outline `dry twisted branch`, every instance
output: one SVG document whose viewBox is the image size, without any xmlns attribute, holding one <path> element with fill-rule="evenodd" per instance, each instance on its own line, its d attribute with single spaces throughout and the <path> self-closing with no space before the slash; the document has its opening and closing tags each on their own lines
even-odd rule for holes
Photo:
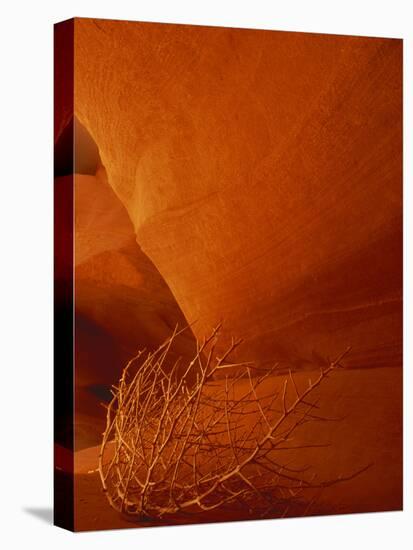
<svg viewBox="0 0 413 550">
<path fill-rule="evenodd" d="M 243 507 L 256 516 L 263 516 L 278 509 L 281 513 L 307 490 L 320 488 L 343 479 L 320 483 L 306 477 L 306 471 L 295 469 L 281 461 L 282 450 L 293 449 L 290 442 L 295 431 L 306 422 L 323 419 L 313 414 L 316 404 L 308 398 L 330 373 L 339 366 L 348 349 L 319 374 L 303 391 L 299 391 L 292 372 L 284 378 L 282 385 L 269 384 L 278 365 L 263 371 L 248 363 L 229 364 L 229 356 L 241 343 L 233 340 L 223 357 L 215 357 L 214 353 L 219 327 L 197 347 L 197 353 L 181 375 L 177 376 L 179 360 L 166 372 L 165 361 L 178 332 L 174 331 L 169 340 L 152 353 L 141 352 L 127 364 L 107 410 L 107 425 L 104 433 L 99 460 L 99 470 L 103 488 L 112 507 L 124 514 L 137 519 L 162 517 L 180 512 L 198 513 L 235 505 Z M 238 374 L 219 382 L 214 381 L 214 375 L 236 366 Z M 196 372 L 196 383 L 189 385 L 188 381 L 193 379 Z"/>
</svg>

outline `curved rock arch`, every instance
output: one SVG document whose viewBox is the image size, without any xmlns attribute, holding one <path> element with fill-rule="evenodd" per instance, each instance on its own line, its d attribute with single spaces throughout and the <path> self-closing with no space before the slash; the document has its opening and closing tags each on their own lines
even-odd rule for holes
<svg viewBox="0 0 413 550">
<path fill-rule="evenodd" d="M 265 361 L 269 357 L 288 358 L 302 365 L 315 354 L 335 354 L 345 342 L 354 345 L 357 365 L 372 364 L 378 344 L 386 346 L 389 361 L 400 361 L 401 285 L 401 74 L 399 41 L 364 38 L 263 32 L 150 24 L 116 26 L 112 21 L 76 20 L 75 91 L 76 114 L 97 142 L 111 185 L 133 221 L 138 242 L 166 280 L 189 322 L 197 320 L 194 330 L 199 338 L 223 318 L 227 332 L 245 337 L 244 353 Z"/>
</svg>

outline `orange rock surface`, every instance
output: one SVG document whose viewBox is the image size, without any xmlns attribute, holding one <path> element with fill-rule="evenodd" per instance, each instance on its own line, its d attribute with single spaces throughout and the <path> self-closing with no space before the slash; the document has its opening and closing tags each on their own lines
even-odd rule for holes
<svg viewBox="0 0 413 550">
<path fill-rule="evenodd" d="M 110 386 L 116 383 L 126 362 L 141 349 L 156 349 L 170 334 L 176 325 L 185 326 L 185 320 L 172 294 L 157 270 L 136 243 L 132 225 L 124 208 L 107 183 L 104 169 L 101 167 L 95 176 L 76 174 L 75 179 L 75 314 L 76 422 L 76 441 L 81 447 L 99 442 L 104 425 L 104 411 L 99 402 L 108 400 Z M 187 331 L 180 338 L 174 352 L 184 357 L 191 355 L 194 343 L 191 333 Z"/>
<path fill-rule="evenodd" d="M 294 463 L 309 462 L 328 478 L 371 462 L 372 468 L 349 483 L 329 488 L 312 514 L 398 509 L 402 507 L 402 113 L 402 44 L 401 40 L 83 19 L 74 19 L 74 104 L 76 120 L 65 111 L 67 87 L 57 88 L 55 139 L 60 142 L 72 123 L 81 133 L 75 152 L 75 211 L 76 405 L 76 484 L 81 499 L 77 512 L 78 529 L 127 525 L 113 513 L 102 495 L 97 474 L 87 474 L 96 464 L 96 449 L 84 449 L 99 444 L 103 427 L 102 393 L 115 383 L 125 362 L 141 347 L 155 348 L 176 325 L 195 322 L 191 330 L 199 340 L 221 321 L 225 324 L 221 346 L 233 335 L 244 339 L 239 358 L 265 364 L 276 361 L 293 369 L 303 383 L 343 350 L 352 347 L 344 369 L 320 393 L 320 410 L 343 421 L 313 427 L 315 439 L 333 442 L 324 455 L 320 450 L 297 451 Z M 178 354 L 189 357 L 195 341 L 189 332 L 180 340 Z M 63 168 L 55 184 L 61 187 L 71 182 Z"/>
<path fill-rule="evenodd" d="M 188 321 L 198 320 L 193 332 L 200 338 L 222 319 L 227 333 L 244 337 L 243 357 L 262 360 L 285 359 L 301 367 L 318 357 L 337 354 L 348 345 L 353 345 L 353 366 L 374 366 L 378 362 L 399 365 L 401 352 L 401 230 L 401 41 L 396 40 L 248 30 L 77 19 L 75 23 L 75 113 L 97 143 L 110 185 L 127 209 L 139 244 L 170 287 Z"/>
</svg>

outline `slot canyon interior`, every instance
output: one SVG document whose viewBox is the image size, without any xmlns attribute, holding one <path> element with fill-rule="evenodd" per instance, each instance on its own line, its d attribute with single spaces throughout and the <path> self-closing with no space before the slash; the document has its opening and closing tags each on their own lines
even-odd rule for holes
<svg viewBox="0 0 413 550">
<path fill-rule="evenodd" d="M 127 362 L 141 349 L 156 350 L 176 327 L 191 326 L 177 338 L 171 357 L 191 361 L 198 343 L 222 322 L 218 353 L 226 349 L 232 337 L 243 338 L 234 359 L 254 362 L 264 369 L 275 362 L 304 381 L 351 346 L 344 369 L 327 380 L 320 397 L 320 410 L 343 419 L 338 423 L 317 425 L 316 438 L 332 442 L 326 450 L 308 449 L 295 458 L 298 465 L 310 462 L 327 477 L 337 476 L 369 463 L 369 469 L 350 481 L 325 489 L 312 513 L 322 514 L 399 510 L 402 503 L 402 44 L 400 40 L 75 18 L 74 23 L 74 113 L 67 108 L 67 86 L 56 89 L 55 168 L 56 224 L 69 194 L 73 193 L 74 378 L 75 522 L 77 530 L 134 526 L 109 508 L 99 485 L 96 462 L 106 418 L 105 408 Z M 64 436 L 57 443 L 60 469 L 64 470 L 68 447 Z M 64 273 L 55 271 L 55 290 L 59 308 L 68 307 L 58 293 Z M 62 246 L 62 263 L 68 250 Z M 74 166 L 69 151 L 74 147 Z"/>
</svg>

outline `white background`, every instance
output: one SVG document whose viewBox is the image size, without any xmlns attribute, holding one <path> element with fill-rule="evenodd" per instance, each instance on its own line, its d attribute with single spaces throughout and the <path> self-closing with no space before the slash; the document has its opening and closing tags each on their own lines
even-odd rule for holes
<svg viewBox="0 0 413 550">
<path fill-rule="evenodd" d="M 386 0 L 274 1 L 190 1 L 57 0 L 53 1 L 2 2 L 0 23 L 1 57 L 0 95 L 1 162 L 0 183 L 0 366 L 1 370 L 0 399 L 1 442 L 0 449 L 0 547 L 5 548 L 120 548 L 124 543 L 129 547 L 223 549 L 293 548 L 319 549 L 370 548 L 375 549 L 412 547 L 413 536 L 412 423 L 412 400 L 411 348 L 407 332 L 412 330 L 412 261 L 407 249 L 411 242 L 412 216 L 412 124 L 413 14 L 409 14 L 409 1 Z M 52 23 L 73 16 L 82 16 L 219 25 L 379 36 L 404 37 L 405 57 L 405 320 L 405 512 L 210 525 L 72 534 L 51 526 L 52 480 Z"/>
</svg>

